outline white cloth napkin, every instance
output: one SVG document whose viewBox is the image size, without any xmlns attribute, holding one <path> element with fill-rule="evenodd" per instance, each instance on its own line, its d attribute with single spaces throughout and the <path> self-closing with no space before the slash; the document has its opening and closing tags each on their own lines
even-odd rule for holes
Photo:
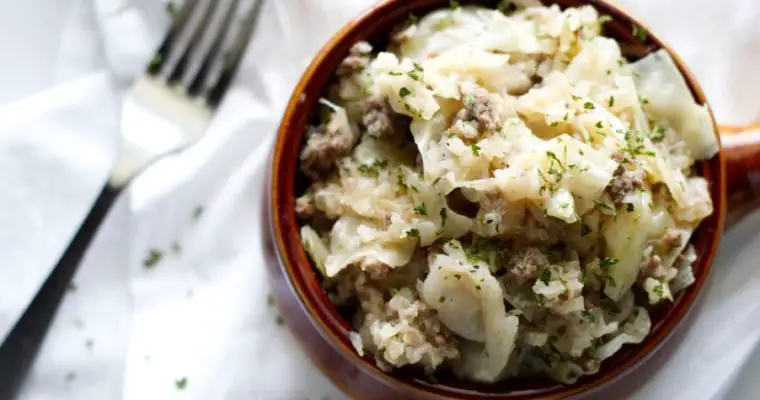
<svg viewBox="0 0 760 400">
<path fill-rule="evenodd" d="M 38 399 L 337 399 L 345 397 L 307 361 L 287 331 L 276 323 L 276 313 L 268 304 L 266 279 L 261 258 L 259 212 L 267 156 L 280 113 L 301 71 L 334 30 L 369 4 L 370 0 L 269 0 L 237 81 L 202 141 L 182 154 L 165 160 L 148 170 L 117 203 L 83 263 L 21 398 Z M 71 237 L 103 183 L 114 157 L 118 135 L 118 106 L 121 94 L 141 71 L 170 21 L 163 3 L 158 0 L 81 0 L 71 10 L 53 74 L 61 85 L 0 109 L 0 185 L 7 191 L 0 199 L 0 257 L 4 279 L 0 281 L 0 335 L 9 329 Z M 681 343 L 676 349 L 650 359 L 637 373 L 608 388 L 600 396 L 695 399 L 738 398 L 728 390 L 760 339 L 760 278 L 755 261 L 760 254 L 760 216 L 755 216 L 725 236 L 711 279 L 698 307 L 668 346 Z M 712 1 L 708 0 L 629 0 L 622 2 L 673 45 L 699 77 L 720 119 L 738 123 L 754 119 L 760 110 L 760 78 L 753 73 L 760 51 L 760 28 L 751 23 L 760 17 L 760 4 L 753 0 Z M 153 269 L 142 265 L 150 249 L 158 249 L 164 256 Z M 631 384 L 649 373 L 647 384 Z"/>
</svg>

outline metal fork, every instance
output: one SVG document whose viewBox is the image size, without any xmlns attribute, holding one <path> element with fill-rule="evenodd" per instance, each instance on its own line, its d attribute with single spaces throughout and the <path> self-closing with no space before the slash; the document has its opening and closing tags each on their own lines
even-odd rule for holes
<svg viewBox="0 0 760 400">
<path fill-rule="evenodd" d="M 261 11 L 263 0 L 252 0 L 249 11 L 237 0 L 223 1 L 211 0 L 199 5 L 199 0 L 187 0 L 175 17 L 170 30 L 149 64 L 146 71 L 136 82 L 123 103 L 120 128 L 123 140 L 123 147 L 107 184 L 102 190 L 93 207 L 59 261 L 0 347 L 0 400 L 9 400 L 16 397 L 31 367 L 67 289 L 88 247 L 113 203 L 126 186 L 144 169 L 167 154 L 178 151 L 192 144 L 202 136 L 239 66 Z M 234 16 L 244 11 L 237 33 L 232 34 Z M 214 15 L 221 17 L 220 28 L 211 28 Z"/>
</svg>

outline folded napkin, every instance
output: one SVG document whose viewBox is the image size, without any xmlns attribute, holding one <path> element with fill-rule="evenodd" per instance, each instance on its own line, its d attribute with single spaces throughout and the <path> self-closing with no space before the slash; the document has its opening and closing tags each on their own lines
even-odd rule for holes
<svg viewBox="0 0 760 400">
<path fill-rule="evenodd" d="M 22 395 L 23 399 L 273 399 L 341 399 L 346 397 L 309 363 L 268 303 L 268 290 L 261 249 L 259 212 L 268 153 L 279 116 L 302 70 L 335 30 L 369 4 L 370 0 L 268 0 L 239 77 L 201 142 L 179 155 L 165 159 L 145 172 L 116 204 L 86 258 L 65 301 Z M 143 68 L 170 22 L 164 3 L 157 0 L 80 0 L 71 8 L 52 75 L 61 85 L 0 109 L 0 183 L 8 195 L 0 197 L 0 246 L 4 278 L 0 282 L 0 333 L 7 332 L 66 245 L 105 180 L 118 144 L 118 106 L 122 94 Z M 712 277 L 699 304 L 664 351 L 648 361 L 643 368 L 597 395 L 600 399 L 613 397 L 706 399 L 741 396 L 730 389 L 760 339 L 760 278 L 755 261 L 760 254 L 760 216 L 754 216 L 725 236 Z M 704 0 L 620 0 L 674 46 L 701 81 L 720 119 L 738 124 L 756 118 L 760 109 L 759 78 L 752 72 L 760 51 L 759 5 L 753 0 L 712 1 Z M 152 252 L 161 256 L 157 263 L 147 262 Z"/>
</svg>

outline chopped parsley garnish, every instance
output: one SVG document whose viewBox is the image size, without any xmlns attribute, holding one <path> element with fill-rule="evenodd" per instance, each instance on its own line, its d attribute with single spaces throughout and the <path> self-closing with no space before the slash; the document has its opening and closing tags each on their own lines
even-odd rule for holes
<svg viewBox="0 0 760 400">
<path fill-rule="evenodd" d="M 553 122 L 552 122 L 548 125 L 551 127 L 555 127 L 559 125 L 559 122 L 555 121 Z"/>
<path fill-rule="evenodd" d="M 416 63 L 414 63 L 414 68 L 406 74 L 412 79 L 416 81 L 420 81 L 421 77 L 420 75 L 423 71 L 423 69 L 420 64 Z"/>
<path fill-rule="evenodd" d="M 482 149 L 477 145 L 474 144 L 470 146 L 471 148 L 472 154 L 477 157 L 478 155 L 479 157 L 479 151 Z"/>
<path fill-rule="evenodd" d="M 415 228 L 411 228 L 413 229 L 410 229 L 405 232 L 407 238 L 408 237 L 419 237 L 419 230 Z"/>
<path fill-rule="evenodd" d="M 460 4 L 459 3 L 457 0 L 450 0 L 449 2 L 449 6 L 451 11 L 454 11 L 460 8 Z"/>
<path fill-rule="evenodd" d="M 160 54 L 155 54 L 153 58 L 151 59 L 150 66 L 151 68 L 155 68 L 159 66 L 163 61 L 163 56 Z"/>
<path fill-rule="evenodd" d="M 408 185 L 406 184 L 404 175 L 402 170 L 399 170 L 397 174 L 397 185 L 403 189 L 408 189 Z"/>
<path fill-rule="evenodd" d="M 595 316 L 590 311 L 586 310 L 585 310 L 581 312 L 582 317 L 587 321 L 590 323 L 596 322 L 595 321 Z"/>
<path fill-rule="evenodd" d="M 188 381 L 186 377 L 183 377 L 183 378 L 176 380 L 175 383 L 176 388 L 180 390 L 184 390 L 186 388 L 187 384 Z"/>
<path fill-rule="evenodd" d="M 446 208 L 441 208 L 439 215 L 441 218 L 442 222 L 442 226 L 445 226 L 447 221 L 447 212 Z"/>
<path fill-rule="evenodd" d="M 204 210 L 203 206 L 198 206 L 194 209 L 193 214 L 193 220 L 198 220 L 202 215 L 204 211 Z"/>
<path fill-rule="evenodd" d="M 596 122 L 595 126 L 600 129 L 603 128 L 603 124 L 602 121 L 597 121 L 597 124 Z"/>
<path fill-rule="evenodd" d="M 606 270 L 611 266 L 619 262 L 619 260 L 615 258 L 607 257 L 603 258 L 600 263 L 600 267 L 602 270 Z"/>
<path fill-rule="evenodd" d="M 391 76 L 399 76 L 404 75 L 401 72 L 391 71 L 387 73 Z"/>
<path fill-rule="evenodd" d="M 497 7 L 498 11 L 503 12 L 501 13 L 506 13 L 510 11 L 514 5 L 512 0 L 501 0 Z"/>
<path fill-rule="evenodd" d="M 453 276 L 458 280 L 460 280 L 462 277 L 462 275 L 458 273 L 453 274 Z"/>
<path fill-rule="evenodd" d="M 476 290 L 481 290 L 481 286 L 478 284 L 476 285 L 475 286 Z"/>
<path fill-rule="evenodd" d="M 615 102 L 615 98 L 614 96 L 610 96 L 608 103 L 608 105 L 610 108 L 614 106 Z"/>
<path fill-rule="evenodd" d="M 423 216 L 427 215 L 427 209 L 425 204 L 423 202 L 422 204 L 413 208 L 414 214 L 418 215 Z"/>
<path fill-rule="evenodd" d="M 587 224 L 583 223 L 581 225 L 581 236 L 584 237 L 591 233 L 591 229 L 590 228 Z"/>
<path fill-rule="evenodd" d="M 639 96 L 639 99 L 641 103 L 645 105 L 649 104 L 649 100 L 645 97 L 643 96 Z"/>
<path fill-rule="evenodd" d="M 663 283 L 660 283 L 653 288 L 653 292 L 659 297 L 664 297 L 664 288 L 662 284 Z"/>
<path fill-rule="evenodd" d="M 571 95 L 572 99 L 572 100 L 577 101 L 581 100 L 582 98 L 578 96 L 574 95 Z"/>
<path fill-rule="evenodd" d="M 663 125 L 657 124 L 656 123 L 652 130 L 650 137 L 650 141 L 657 143 L 662 141 L 665 137 L 666 129 Z"/>
<path fill-rule="evenodd" d="M 145 268 L 152 268 L 156 266 L 163 256 L 162 252 L 156 249 L 150 249 L 148 255 L 144 261 L 143 264 Z"/>
<path fill-rule="evenodd" d="M 464 105 L 468 107 L 472 107 L 475 103 L 475 98 L 473 94 L 467 94 L 464 99 Z"/>
<path fill-rule="evenodd" d="M 445 302 L 446 299 L 445 296 L 440 296 L 438 299 L 439 303 L 441 303 Z"/>
<path fill-rule="evenodd" d="M 585 102 L 584 105 L 584 109 L 588 110 L 592 110 L 596 108 L 595 107 L 593 103 L 589 102 Z"/>
<path fill-rule="evenodd" d="M 411 90 L 406 87 L 403 87 L 399 89 L 399 96 L 403 98 L 408 96 L 412 94 Z"/>
<path fill-rule="evenodd" d="M 548 285 L 551 277 L 550 274 L 549 268 L 544 268 L 541 272 L 540 277 L 539 275 L 539 280 Z"/>
<path fill-rule="evenodd" d="M 177 5 L 173 2 L 175 1 L 169 1 L 166 5 L 166 10 L 170 17 L 174 18 L 177 14 Z"/>
<path fill-rule="evenodd" d="M 648 33 L 647 30 L 643 28 L 636 25 L 634 25 L 632 29 L 632 34 L 637 38 L 642 41 L 646 41 L 648 37 Z"/>
<path fill-rule="evenodd" d="M 357 167 L 358 172 L 367 175 L 378 176 L 379 172 L 379 169 L 383 168 L 388 165 L 386 160 L 376 160 L 371 164 L 362 164 Z M 398 176 L 401 177 L 401 175 Z"/>
</svg>

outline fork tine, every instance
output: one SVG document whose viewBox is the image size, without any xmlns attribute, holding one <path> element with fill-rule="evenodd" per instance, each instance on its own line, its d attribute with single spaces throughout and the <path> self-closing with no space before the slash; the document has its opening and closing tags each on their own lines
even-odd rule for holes
<svg viewBox="0 0 760 400">
<path fill-rule="evenodd" d="M 212 108 L 218 106 L 223 96 L 229 87 L 236 72 L 241 62 L 246 49 L 256 26 L 263 7 L 264 0 L 254 0 L 254 4 L 242 22 L 242 27 L 231 48 L 228 53 L 223 56 L 223 64 L 221 73 L 215 85 L 211 88 L 206 97 L 207 102 Z"/>
<path fill-rule="evenodd" d="M 170 75 L 168 79 L 169 82 L 180 82 L 188 67 L 191 57 L 202 48 L 204 33 L 207 32 L 210 22 L 218 7 L 220 1 L 216 0 L 212 0 L 205 10 L 202 19 L 196 27 L 195 27 L 189 42 L 185 48 L 181 56 Z"/>
<path fill-rule="evenodd" d="M 189 22 L 198 3 L 198 0 L 187 0 L 174 20 L 170 29 L 161 45 L 154 55 L 147 69 L 147 73 L 154 76 L 159 75 L 164 66 L 168 60 L 172 49 L 176 44 L 183 29 Z"/>
<path fill-rule="evenodd" d="M 203 60 L 201 66 L 196 73 L 187 89 L 189 95 L 194 96 L 199 94 L 204 88 L 204 84 L 206 77 L 210 72 L 212 67 L 219 56 L 229 33 L 231 24 L 239 5 L 239 0 L 231 0 L 231 3 L 219 29 L 217 31 L 209 52 Z"/>
</svg>

